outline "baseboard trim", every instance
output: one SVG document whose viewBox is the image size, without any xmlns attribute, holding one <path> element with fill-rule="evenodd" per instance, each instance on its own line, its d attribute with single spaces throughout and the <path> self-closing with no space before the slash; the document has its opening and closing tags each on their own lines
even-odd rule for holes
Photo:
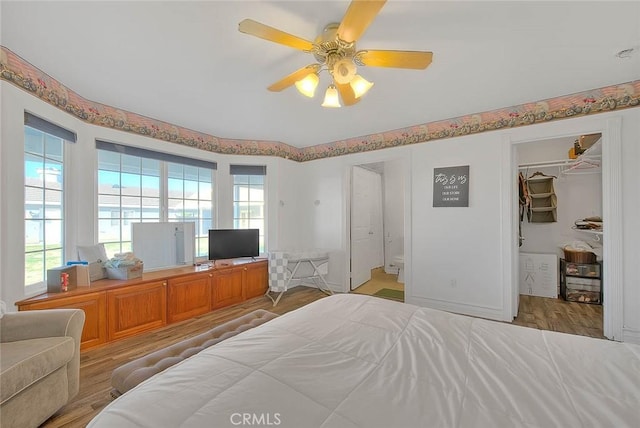
<svg viewBox="0 0 640 428">
<path fill-rule="evenodd" d="M 622 341 L 625 342 L 636 344 L 640 344 L 640 330 L 627 328 L 623 328 L 623 334 Z"/>
<path fill-rule="evenodd" d="M 405 302 L 419 306 L 442 310 L 449 312 L 494 320 L 511 322 L 511 319 L 507 320 L 502 319 L 504 314 L 502 308 L 494 308 L 446 301 L 412 296 L 405 296 Z"/>
</svg>

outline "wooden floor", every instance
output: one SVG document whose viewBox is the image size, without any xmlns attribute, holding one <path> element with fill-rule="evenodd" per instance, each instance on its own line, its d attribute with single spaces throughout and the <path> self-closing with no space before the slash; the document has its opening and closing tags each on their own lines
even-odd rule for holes
<svg viewBox="0 0 640 428">
<path fill-rule="evenodd" d="M 596 305 L 565 301 L 561 298 L 554 299 L 524 295 L 520 295 L 520 300 L 518 316 L 514 319 L 513 324 L 545 330 L 549 330 L 591 337 L 603 338 L 603 314 L 601 305 Z"/>
<path fill-rule="evenodd" d="M 293 310 L 327 296 L 315 288 L 297 287 L 284 294 L 279 304 L 273 309 L 271 301 L 265 297 L 259 297 L 235 306 L 223 309 L 186 321 L 168 326 L 153 332 L 115 342 L 97 349 L 84 351 L 81 355 L 80 382 L 80 391 L 77 397 L 44 424 L 45 427 L 83 427 L 111 401 L 110 392 L 111 388 L 110 377 L 113 370 L 123 364 L 161 348 L 206 331 L 215 326 L 257 309 L 264 309 L 280 314 Z M 519 313 L 513 324 L 542 329 L 596 337 L 602 337 L 602 306 L 566 302 L 560 299 L 552 299 L 528 296 L 521 296 Z M 381 288 L 403 289 L 403 284 L 395 282 L 395 275 L 388 275 L 380 281 L 358 288 L 357 292 L 363 294 L 372 294 Z M 379 272 L 373 276 L 380 279 Z"/>
<path fill-rule="evenodd" d="M 371 279 L 353 291 L 354 293 L 359 294 L 373 295 L 378 291 L 385 288 L 396 290 L 404 290 L 404 284 L 397 282 L 397 275 L 387 274 L 385 273 L 384 268 L 376 268 L 371 271 Z"/>
</svg>

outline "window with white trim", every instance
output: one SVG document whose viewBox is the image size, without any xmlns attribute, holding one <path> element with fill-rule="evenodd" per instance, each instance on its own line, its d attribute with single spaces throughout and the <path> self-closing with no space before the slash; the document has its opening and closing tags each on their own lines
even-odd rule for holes
<svg viewBox="0 0 640 428">
<path fill-rule="evenodd" d="M 75 143 L 77 137 L 74 133 L 29 113 L 25 112 L 24 141 L 24 210 L 25 214 L 24 227 L 25 238 L 24 259 L 24 286 L 28 289 L 40 289 L 46 282 L 47 270 L 62 265 L 64 260 L 64 223 L 65 217 L 64 154 L 66 142 Z"/>
<path fill-rule="evenodd" d="M 266 204 L 265 191 L 266 166 L 258 165 L 230 165 L 230 173 L 233 177 L 233 229 L 259 229 L 259 249 L 260 253 L 264 253 L 265 249 L 265 236 L 266 232 L 265 211 Z"/>
<path fill-rule="evenodd" d="M 98 243 L 104 243 L 109 258 L 117 252 L 132 251 L 131 224 L 139 222 L 193 221 L 195 225 L 195 257 L 204 257 L 208 256 L 208 230 L 213 226 L 213 186 L 216 163 L 137 148 L 98 140 L 96 144 L 98 155 Z"/>
</svg>

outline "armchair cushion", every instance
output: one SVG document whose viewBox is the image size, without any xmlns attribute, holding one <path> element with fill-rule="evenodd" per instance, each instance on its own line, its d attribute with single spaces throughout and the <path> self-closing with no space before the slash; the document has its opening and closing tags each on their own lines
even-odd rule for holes
<svg viewBox="0 0 640 428">
<path fill-rule="evenodd" d="M 84 311 L 77 309 L 46 309 L 21 312 L 8 312 L 0 320 L 0 427 L 5 428 L 19 428 L 38 427 L 76 395 L 79 389 L 80 344 L 85 317 Z"/>
<path fill-rule="evenodd" d="M 0 403 L 3 403 L 41 379 L 70 362 L 74 354 L 75 343 L 73 338 L 69 337 L 49 337 L 51 338 L 32 339 L 14 342 L 0 343 L 0 353 L 2 357 L 0 361 Z"/>
</svg>

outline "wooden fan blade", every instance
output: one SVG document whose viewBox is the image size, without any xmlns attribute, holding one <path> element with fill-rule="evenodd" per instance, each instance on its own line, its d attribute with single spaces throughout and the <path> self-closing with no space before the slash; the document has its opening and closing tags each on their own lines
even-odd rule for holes
<svg viewBox="0 0 640 428">
<path fill-rule="evenodd" d="M 334 81 L 336 87 L 345 106 L 349 106 L 355 104 L 361 100 L 355 97 L 354 92 L 352 88 L 349 83 L 343 84 L 339 84 Z"/>
<path fill-rule="evenodd" d="M 432 61 L 433 52 L 409 51 L 381 50 L 367 50 L 363 51 L 359 51 L 354 58 L 359 62 L 366 66 L 381 67 L 403 68 L 412 69 L 425 69 Z"/>
<path fill-rule="evenodd" d="M 294 84 L 305 77 L 309 74 L 313 73 L 317 73 L 319 66 L 318 64 L 313 64 L 302 68 L 294 72 L 277 82 L 268 87 L 268 91 L 278 92 L 283 90 Z"/>
<path fill-rule="evenodd" d="M 313 48 L 313 44 L 309 41 L 282 31 L 258 22 L 250 19 L 245 19 L 239 23 L 239 31 L 251 35 L 270 41 L 298 49 L 305 51 L 309 51 Z"/>
<path fill-rule="evenodd" d="M 346 42 L 350 43 L 355 41 L 360 38 L 377 15 L 386 2 L 386 0 L 352 0 L 341 22 L 337 32 L 339 38 Z"/>
</svg>

